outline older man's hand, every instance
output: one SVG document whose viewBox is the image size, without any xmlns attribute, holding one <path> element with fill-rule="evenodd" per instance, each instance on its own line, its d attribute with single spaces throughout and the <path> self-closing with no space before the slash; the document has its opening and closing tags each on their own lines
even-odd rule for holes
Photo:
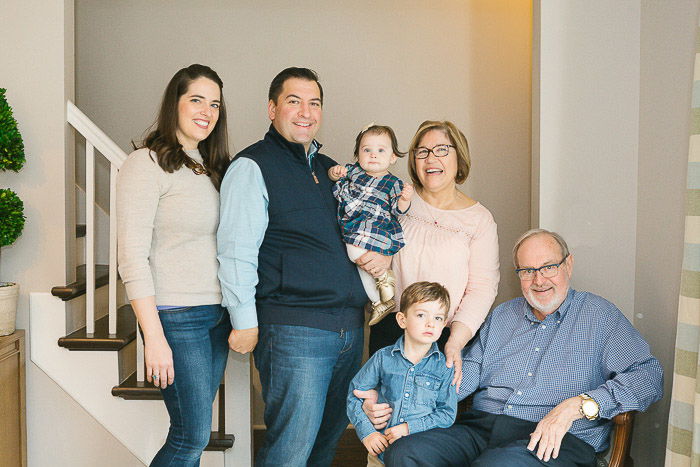
<svg viewBox="0 0 700 467">
<path fill-rule="evenodd" d="M 562 439 L 569 429 L 574 421 L 583 417 L 579 410 L 581 403 L 581 398 L 576 396 L 563 401 L 552 409 L 538 424 L 535 430 L 530 436 L 530 441 L 527 447 L 531 452 L 537 447 L 537 457 L 545 462 L 558 457 Z"/>
<path fill-rule="evenodd" d="M 391 414 L 393 410 L 388 403 L 377 403 L 378 399 L 378 394 L 376 390 L 371 390 L 363 391 L 354 389 L 353 394 L 360 399 L 363 399 L 362 409 L 373 425 L 375 429 L 380 430 L 386 427 L 391 417 Z"/>
</svg>

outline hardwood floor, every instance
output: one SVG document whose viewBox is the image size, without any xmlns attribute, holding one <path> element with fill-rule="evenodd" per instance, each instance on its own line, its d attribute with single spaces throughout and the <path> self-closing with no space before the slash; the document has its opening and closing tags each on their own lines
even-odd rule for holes
<svg viewBox="0 0 700 467">
<path fill-rule="evenodd" d="M 365 467 L 367 464 L 367 451 L 359 440 L 354 430 L 347 429 L 340 440 L 336 451 L 336 455 L 333 463 L 333 467 Z M 265 431 L 256 429 L 253 434 L 254 456 L 262 444 Z"/>
</svg>

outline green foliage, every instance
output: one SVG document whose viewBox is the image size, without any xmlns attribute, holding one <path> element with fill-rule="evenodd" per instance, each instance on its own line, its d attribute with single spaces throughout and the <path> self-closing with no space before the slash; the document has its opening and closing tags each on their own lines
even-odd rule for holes
<svg viewBox="0 0 700 467">
<path fill-rule="evenodd" d="M 16 172 L 20 170 L 25 162 L 24 144 L 13 115 L 12 110 L 5 97 L 5 89 L 0 88 L 0 171 L 10 170 Z"/>
<path fill-rule="evenodd" d="M 21 233 L 25 224 L 24 207 L 22 200 L 12 190 L 6 189 L 0 189 L 0 247 L 8 246 L 14 243 Z"/>
</svg>

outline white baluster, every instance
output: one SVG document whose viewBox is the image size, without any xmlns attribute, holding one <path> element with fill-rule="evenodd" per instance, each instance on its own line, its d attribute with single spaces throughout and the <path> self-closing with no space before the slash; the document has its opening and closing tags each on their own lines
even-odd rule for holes
<svg viewBox="0 0 700 467">
<path fill-rule="evenodd" d="M 116 215 L 116 190 L 117 168 L 115 164 L 111 164 L 110 169 L 110 191 L 109 195 L 110 199 L 109 238 L 109 283 L 108 287 L 109 321 L 109 334 L 116 334 L 117 330 L 117 305 L 116 301 L 117 283 L 117 238 Z"/>
<path fill-rule="evenodd" d="M 86 310 L 86 330 L 87 334 L 94 334 L 95 289 L 95 212 L 95 160 L 94 147 L 90 141 L 86 139 L 86 244 Z"/>
</svg>

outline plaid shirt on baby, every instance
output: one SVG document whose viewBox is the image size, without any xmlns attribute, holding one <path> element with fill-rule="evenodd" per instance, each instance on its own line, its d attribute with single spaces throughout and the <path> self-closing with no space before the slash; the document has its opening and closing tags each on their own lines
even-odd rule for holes
<svg viewBox="0 0 700 467">
<path fill-rule="evenodd" d="M 344 242 L 362 248 L 389 256 L 394 255 L 405 245 L 402 229 L 396 216 L 403 213 L 398 210 L 398 200 L 403 187 L 403 182 L 397 177 L 389 173 L 379 179 L 366 174 L 364 170 L 357 164 L 346 164 L 347 176 L 340 179 L 333 188 L 333 194 L 339 202 L 338 209 L 338 217 Z"/>
</svg>

